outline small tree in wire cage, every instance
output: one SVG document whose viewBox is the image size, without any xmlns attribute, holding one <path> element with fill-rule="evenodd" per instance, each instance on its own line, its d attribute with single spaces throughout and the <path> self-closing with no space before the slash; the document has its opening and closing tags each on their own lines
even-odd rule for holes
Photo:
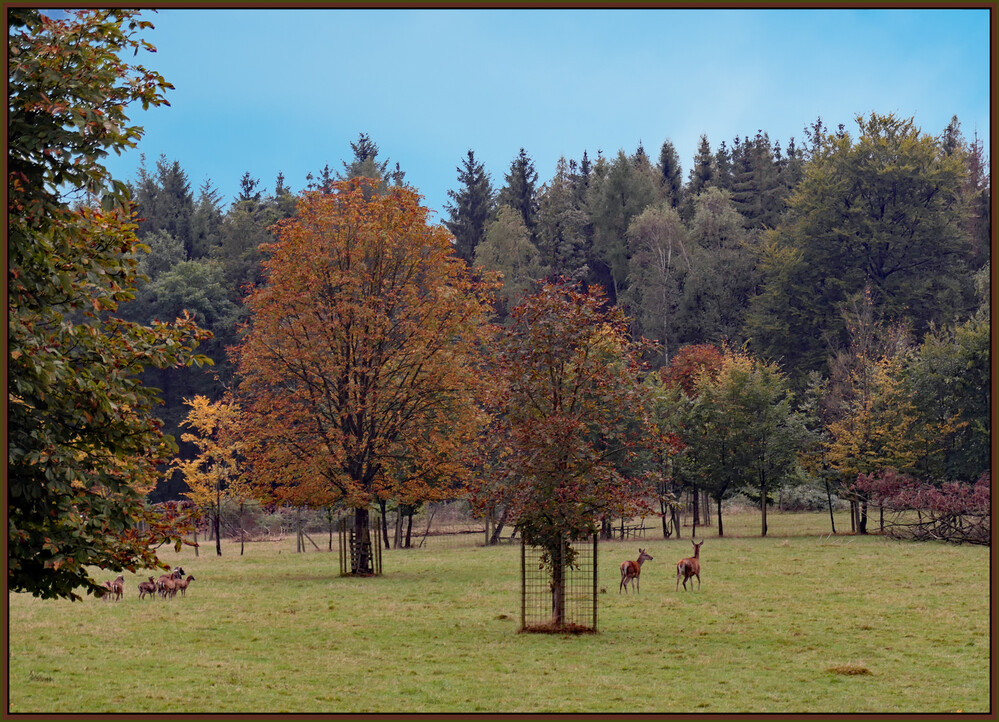
<svg viewBox="0 0 999 722">
<path fill-rule="evenodd" d="M 509 505 L 511 515 L 526 544 L 541 548 L 540 564 L 547 570 L 552 598 L 551 629 L 565 628 L 565 571 L 577 565 L 575 540 L 588 539 L 596 532 L 599 517 L 610 512 L 639 513 L 652 495 L 648 478 L 622 470 L 638 468 L 634 462 L 642 444 L 649 440 L 648 387 L 642 384 L 637 360 L 641 349 L 627 338 L 625 317 L 619 309 L 610 307 L 601 289 L 579 290 L 565 281 L 546 285 L 511 312 L 512 323 L 500 340 L 498 361 L 499 407 L 489 455 L 494 474 L 472 489 L 473 503 L 481 509 L 499 503 Z"/>
</svg>

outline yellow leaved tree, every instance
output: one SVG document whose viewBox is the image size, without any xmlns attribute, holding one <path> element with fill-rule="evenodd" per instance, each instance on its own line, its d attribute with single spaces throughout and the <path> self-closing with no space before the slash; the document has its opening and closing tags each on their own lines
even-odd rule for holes
<svg viewBox="0 0 999 722">
<path fill-rule="evenodd" d="M 230 501 L 239 505 L 241 518 L 246 501 L 255 497 L 254 490 L 241 472 L 239 458 L 241 446 L 236 430 L 241 411 L 237 402 L 227 398 L 214 403 L 204 396 L 198 395 L 184 402 L 191 408 L 181 426 L 191 429 L 194 433 L 183 433 L 181 439 L 196 446 L 199 453 L 191 460 L 175 459 L 171 467 L 182 474 L 189 489 L 185 494 L 203 514 L 207 512 L 213 526 L 217 555 L 221 556 L 220 530 L 223 504 Z M 244 548 L 241 524 L 241 555 Z"/>
</svg>

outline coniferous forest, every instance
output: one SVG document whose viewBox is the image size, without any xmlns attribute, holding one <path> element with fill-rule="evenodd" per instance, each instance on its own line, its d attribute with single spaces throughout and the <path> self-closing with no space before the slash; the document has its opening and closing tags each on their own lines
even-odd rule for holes
<svg viewBox="0 0 999 722">
<path fill-rule="evenodd" d="M 317 157 L 315 172 L 296 184 L 275 168 L 273 181 L 243 174 L 236 198 L 224 198 L 209 180 L 195 188 L 180 163 L 162 155 L 129 179 L 111 179 L 101 155 L 132 147 L 142 132 L 124 113 L 129 104 L 159 105 L 170 84 L 144 67 L 95 63 L 139 46 L 131 11 L 81 12 L 60 25 L 26 9 L 14 13 L 9 153 L 9 470 L 18 582 L 32 579 L 36 562 L 52 572 L 37 593 L 62 595 L 78 581 L 80 565 L 149 556 L 144 540 L 127 534 L 139 510 L 110 502 L 120 492 L 134 505 L 188 499 L 217 519 L 222 497 L 355 510 L 363 527 L 368 507 L 414 509 L 429 499 L 468 498 L 477 512 L 550 544 L 550 528 L 532 525 L 571 477 L 579 516 L 556 534 L 577 533 L 594 522 L 654 510 L 667 533 L 681 494 L 712 509 L 723 534 L 722 501 L 739 492 L 760 504 L 763 535 L 768 501 L 783 488 L 804 487 L 854 503 L 859 532 L 867 531 L 869 506 L 931 510 L 961 541 L 988 541 L 971 521 L 990 492 L 990 391 L 991 189 L 984 143 L 966 135 L 957 116 L 944 128 L 922 128 L 918 119 L 872 112 L 830 128 L 823 119 L 802 119 L 801 138 L 772 139 L 763 128 L 727 139 L 702 137 L 694 158 L 681 159 L 663 127 L 663 144 L 560 159 L 554 168 L 537 168 L 525 147 L 503 168 L 485 168 L 472 148 L 458 158 L 441 225 L 431 220 L 401 168 L 364 132 L 342 141 L 349 160 L 336 167 Z M 105 558 L 56 548 L 42 495 L 53 493 L 70 525 L 97 525 L 117 539 Z M 100 66 L 103 70 L 68 85 L 61 73 Z M 174 520 L 159 517 L 169 539 Z"/>
</svg>

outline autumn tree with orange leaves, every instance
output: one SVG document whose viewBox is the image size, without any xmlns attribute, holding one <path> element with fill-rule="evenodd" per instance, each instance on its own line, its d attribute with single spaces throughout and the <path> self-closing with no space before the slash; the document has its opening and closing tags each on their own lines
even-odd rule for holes
<svg viewBox="0 0 999 722">
<path fill-rule="evenodd" d="M 304 193 L 295 216 L 274 227 L 278 241 L 263 247 L 269 257 L 265 262 L 266 283 L 247 297 L 252 319 L 247 334 L 235 353 L 239 371 L 245 454 L 255 476 L 279 489 L 312 490 L 327 503 L 331 497 L 354 509 L 355 539 L 368 540 L 369 507 L 380 499 L 392 498 L 410 502 L 451 497 L 467 480 L 469 456 L 487 419 L 480 400 L 488 391 L 488 376 L 478 368 L 477 353 L 487 331 L 490 287 L 469 277 L 465 263 L 454 255 L 448 230 L 428 223 L 428 212 L 415 192 L 404 187 L 378 188 L 371 179 L 357 178 L 332 184 L 327 193 Z M 371 557 L 363 545 L 352 552 L 351 573 L 371 573 Z"/>
</svg>

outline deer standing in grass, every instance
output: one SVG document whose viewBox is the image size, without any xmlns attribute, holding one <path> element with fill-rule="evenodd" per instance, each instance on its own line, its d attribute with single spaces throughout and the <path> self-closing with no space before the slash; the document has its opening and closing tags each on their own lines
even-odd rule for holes
<svg viewBox="0 0 999 722">
<path fill-rule="evenodd" d="M 640 548 L 639 551 L 639 556 L 637 561 L 626 561 L 621 564 L 621 581 L 619 587 L 619 594 L 623 588 L 626 592 L 630 581 L 637 594 L 639 588 L 640 576 L 642 564 L 647 560 L 653 560 L 652 556 L 647 554 L 645 550 Z"/>
<path fill-rule="evenodd" d="M 686 584 L 688 579 L 696 576 L 698 583 L 698 591 L 700 584 L 700 578 L 699 574 L 700 570 L 699 551 L 704 542 L 698 543 L 691 540 L 694 547 L 694 553 L 693 557 L 681 559 L 677 564 L 677 582 L 676 589 L 679 589 L 681 577 L 682 576 L 684 589 L 687 590 Z M 693 588 L 693 582 L 691 582 L 691 591 Z"/>
<path fill-rule="evenodd" d="M 142 582 L 138 584 L 139 594 L 140 599 L 147 595 L 151 598 L 154 597 L 156 590 L 156 583 L 151 575 L 146 582 Z"/>
</svg>

